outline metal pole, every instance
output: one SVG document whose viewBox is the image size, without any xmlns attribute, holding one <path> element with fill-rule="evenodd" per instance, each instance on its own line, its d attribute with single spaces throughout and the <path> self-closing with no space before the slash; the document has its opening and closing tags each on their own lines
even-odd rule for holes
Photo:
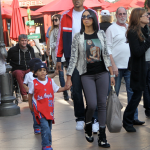
<svg viewBox="0 0 150 150">
<path fill-rule="evenodd" d="M 6 65 L 7 70 L 5 74 L 1 75 L 0 76 L 0 81 L 1 97 L 0 112 L 0 116 L 9 116 L 16 115 L 20 113 L 20 107 L 19 107 L 15 104 L 13 102 L 16 98 L 13 96 L 12 89 L 13 88 L 11 84 L 12 82 L 12 76 L 9 72 L 8 68 Z M 3 28 L 1 12 L 1 0 L 0 1 L 0 59 L 2 59 L 2 61 L 5 61 L 6 57 L 7 57 L 7 53 L 5 47 L 3 36 Z"/>
</svg>

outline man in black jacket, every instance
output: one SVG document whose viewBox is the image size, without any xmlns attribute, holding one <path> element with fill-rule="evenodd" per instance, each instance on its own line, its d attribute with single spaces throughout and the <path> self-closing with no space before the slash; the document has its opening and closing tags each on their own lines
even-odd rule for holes
<svg viewBox="0 0 150 150">
<path fill-rule="evenodd" d="M 28 68 L 29 61 L 33 58 L 35 58 L 35 56 L 33 48 L 29 45 L 27 44 L 28 40 L 27 39 L 27 35 L 23 34 L 21 34 L 20 36 L 19 34 L 18 41 L 19 41 L 17 45 L 9 49 L 8 53 L 7 62 L 10 62 L 10 64 L 12 67 L 12 73 L 13 77 L 15 77 L 17 79 L 20 89 L 23 99 L 23 101 L 27 101 L 28 99 L 26 90 L 23 87 L 23 82 L 25 74 L 29 72 L 30 70 Z"/>
</svg>

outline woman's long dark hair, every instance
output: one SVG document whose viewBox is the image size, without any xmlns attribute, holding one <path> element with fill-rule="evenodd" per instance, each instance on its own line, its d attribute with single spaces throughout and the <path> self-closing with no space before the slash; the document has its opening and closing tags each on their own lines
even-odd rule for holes
<svg viewBox="0 0 150 150">
<path fill-rule="evenodd" d="M 93 28 L 95 32 L 96 30 L 96 34 L 97 33 L 99 29 L 98 24 L 98 19 L 94 11 L 90 9 L 88 9 L 84 11 L 83 13 L 86 11 L 87 11 L 91 14 L 89 15 L 92 15 L 93 19 L 92 17 L 93 21 Z M 83 23 L 83 21 L 81 18 L 81 27 L 80 34 L 83 34 L 84 30 L 85 32 L 85 27 Z M 83 14 L 81 15 L 83 16 Z"/>
<path fill-rule="evenodd" d="M 128 33 L 131 29 L 132 30 L 137 33 L 138 37 L 140 40 L 141 41 L 143 42 L 144 40 L 144 36 L 143 38 L 141 28 L 140 21 L 141 16 L 147 11 L 143 8 L 136 8 L 132 10 L 130 17 L 128 29 L 126 33 L 126 37 L 128 38 Z"/>
</svg>

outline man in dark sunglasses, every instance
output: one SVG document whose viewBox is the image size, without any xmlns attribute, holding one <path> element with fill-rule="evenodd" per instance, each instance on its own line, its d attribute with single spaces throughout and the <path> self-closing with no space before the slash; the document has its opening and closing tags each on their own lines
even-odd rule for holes
<svg viewBox="0 0 150 150">
<path fill-rule="evenodd" d="M 75 34 L 79 32 L 80 32 L 81 26 L 81 19 L 83 11 L 89 8 L 83 6 L 83 4 L 85 0 L 72 0 L 74 6 L 72 9 L 68 10 L 63 14 L 60 22 L 61 26 L 60 25 L 59 32 L 57 42 L 56 50 L 57 54 L 57 63 L 56 68 L 57 70 L 61 70 L 61 58 L 64 52 L 65 60 L 69 63 L 70 58 L 71 54 L 71 48 L 72 40 Z M 76 129 L 79 130 L 83 130 L 84 126 L 84 111 L 85 113 L 84 106 L 82 92 L 82 87 L 80 78 L 79 73 L 77 69 L 75 69 L 73 74 L 72 77 L 73 96 L 74 106 L 74 111 L 76 119 Z"/>
</svg>

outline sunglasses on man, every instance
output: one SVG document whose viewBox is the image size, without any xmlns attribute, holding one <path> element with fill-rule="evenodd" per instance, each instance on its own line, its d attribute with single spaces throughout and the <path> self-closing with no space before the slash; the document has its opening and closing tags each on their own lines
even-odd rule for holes
<svg viewBox="0 0 150 150">
<path fill-rule="evenodd" d="M 82 18 L 84 21 L 87 17 L 87 19 L 92 19 L 93 18 L 92 15 L 86 15 L 88 16 L 84 15 L 83 14 Z"/>
</svg>

